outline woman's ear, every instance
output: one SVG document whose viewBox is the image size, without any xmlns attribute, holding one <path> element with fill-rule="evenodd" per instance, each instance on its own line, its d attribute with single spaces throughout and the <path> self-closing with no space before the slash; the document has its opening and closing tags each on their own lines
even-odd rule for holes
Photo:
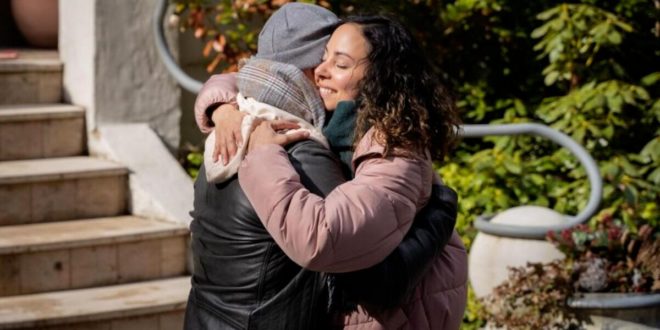
<svg viewBox="0 0 660 330">
<path fill-rule="evenodd" d="M 248 62 L 249 58 L 242 58 L 238 60 L 237 67 L 239 71 L 247 62 Z"/>
</svg>

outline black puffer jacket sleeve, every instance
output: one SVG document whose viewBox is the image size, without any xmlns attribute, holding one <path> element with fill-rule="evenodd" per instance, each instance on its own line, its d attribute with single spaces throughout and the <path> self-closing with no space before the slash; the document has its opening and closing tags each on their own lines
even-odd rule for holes
<svg viewBox="0 0 660 330">
<path fill-rule="evenodd" d="M 448 242 L 452 234 L 456 222 L 457 210 L 457 195 L 453 190 L 445 186 L 434 185 L 429 203 L 417 215 L 410 229 L 399 246 L 382 262 L 369 268 L 354 272 L 334 275 L 335 290 L 339 290 L 341 294 L 335 294 L 333 305 L 341 311 L 349 311 L 359 304 L 372 313 L 378 313 L 404 304 L 410 297 L 432 263 Z"/>
</svg>

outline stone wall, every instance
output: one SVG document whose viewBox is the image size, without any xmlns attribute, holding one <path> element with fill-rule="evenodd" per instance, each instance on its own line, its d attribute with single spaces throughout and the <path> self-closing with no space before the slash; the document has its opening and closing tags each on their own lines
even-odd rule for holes
<svg viewBox="0 0 660 330">
<path fill-rule="evenodd" d="M 152 18 L 157 0 L 132 1 L 128 0 L 60 0 L 60 55 L 65 66 L 64 77 L 65 101 L 85 106 L 88 112 L 87 121 L 89 132 L 104 124 L 135 123 L 147 123 L 163 140 L 171 151 L 175 150 L 179 147 L 181 110 L 179 105 L 181 93 L 179 88 L 167 72 L 156 51 L 152 26 Z M 177 46 L 177 29 L 167 29 L 169 44 Z"/>
</svg>

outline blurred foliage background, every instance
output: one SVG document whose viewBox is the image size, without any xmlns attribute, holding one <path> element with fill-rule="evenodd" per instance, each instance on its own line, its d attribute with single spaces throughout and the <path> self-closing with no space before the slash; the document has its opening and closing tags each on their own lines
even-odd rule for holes
<svg viewBox="0 0 660 330">
<path fill-rule="evenodd" d="M 660 84 L 660 2 L 647 0 L 588 0 L 565 2 L 549 0 L 530 1 L 510 0 L 455 0 L 451 1 L 417 0 L 386 1 L 366 0 L 329 0 L 325 1 L 306 1 L 327 7 L 339 15 L 383 13 L 395 17 L 409 27 L 423 45 L 432 63 L 431 68 L 454 92 L 465 123 L 475 124 L 536 122 L 548 125 L 567 134 L 584 146 L 598 162 L 604 181 L 604 196 L 600 213 L 593 218 L 592 224 L 605 217 L 620 223 L 633 233 L 646 223 L 657 231 L 660 218 L 660 102 L 658 95 Z M 490 214 L 520 205 L 541 205 L 569 214 L 576 214 L 587 202 L 590 187 L 584 170 L 568 152 L 541 138 L 518 136 L 464 140 L 451 158 L 437 165 L 437 169 L 448 185 L 457 190 L 460 197 L 460 213 L 457 227 L 468 247 L 476 233 L 471 224 L 477 215 Z M 177 7 L 171 20 L 207 43 L 201 51 L 209 58 L 208 72 L 233 71 L 238 59 L 254 52 L 260 27 L 272 12 L 288 1 L 228 0 L 217 1 L 173 0 Z M 477 328 L 483 324 L 476 301 L 472 298 L 465 318 L 464 329 Z M 200 161 L 198 153 L 189 154 L 189 169 L 193 176 Z"/>
</svg>

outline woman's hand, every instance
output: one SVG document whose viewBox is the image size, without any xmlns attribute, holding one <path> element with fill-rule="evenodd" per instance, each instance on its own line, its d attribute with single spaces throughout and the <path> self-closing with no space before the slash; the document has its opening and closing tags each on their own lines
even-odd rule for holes
<svg viewBox="0 0 660 330">
<path fill-rule="evenodd" d="M 309 132 L 305 131 L 300 131 L 287 133 L 281 132 L 291 129 L 295 129 L 300 128 L 298 124 L 289 121 L 281 120 L 268 121 L 262 120 L 256 120 L 255 123 L 256 127 L 251 133 L 248 146 L 248 153 L 261 145 L 272 144 L 277 144 L 283 146 L 287 145 L 291 143 L 306 139 L 309 137 Z"/>
<path fill-rule="evenodd" d="M 236 147 L 243 143 L 241 132 L 241 126 L 245 113 L 239 112 L 235 104 L 223 104 L 213 112 L 211 119 L 215 125 L 215 133 L 216 139 L 213 154 L 213 159 L 215 163 L 222 155 L 223 165 L 227 165 L 230 159 L 234 157 L 238 148 Z"/>
</svg>

